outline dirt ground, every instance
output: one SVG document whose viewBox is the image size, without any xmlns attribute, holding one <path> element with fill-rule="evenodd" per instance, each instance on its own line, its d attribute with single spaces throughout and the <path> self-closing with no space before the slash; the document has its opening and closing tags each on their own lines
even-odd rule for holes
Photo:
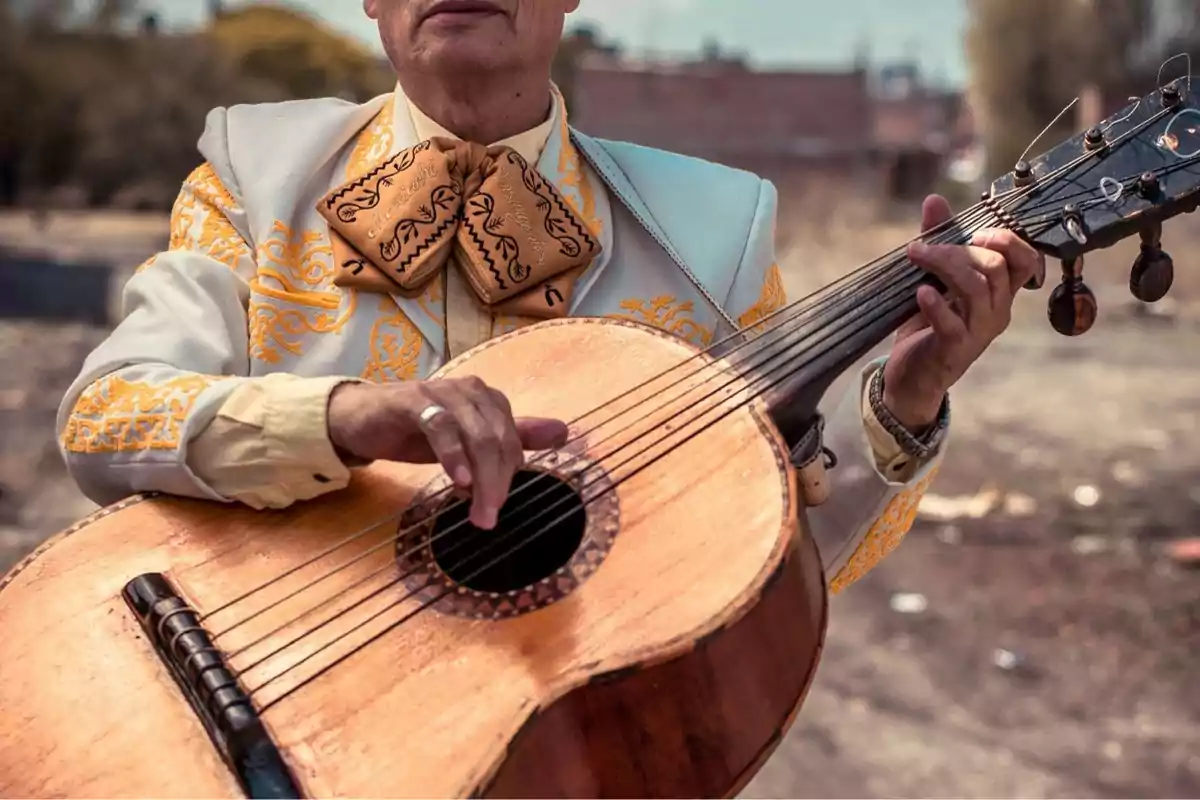
<svg viewBox="0 0 1200 800">
<path fill-rule="evenodd" d="M 1096 259 L 1088 268 L 1102 307 L 1096 330 L 1076 340 L 1059 337 L 1045 323 L 1045 291 L 1022 295 L 1013 327 L 955 391 L 953 434 L 944 468 L 906 544 L 868 578 L 835 600 L 828 647 L 815 687 L 791 735 L 748 790 L 746 797 L 1200 797 L 1200 571 L 1189 571 L 1165 557 L 1164 544 L 1200 533 L 1200 436 L 1193 421 L 1200 403 L 1200 279 L 1187 275 L 1190 246 L 1175 244 L 1181 286 L 1164 316 L 1138 315 L 1123 287 L 1131 255 L 1129 247 Z M 0 569 L 90 509 L 65 479 L 51 440 L 55 405 L 82 359 L 104 332 L 80 327 L 0 324 Z M 788 236 L 795 245 L 783 258 L 794 296 L 900 242 L 908 230 L 889 226 L 866 236 L 857 231 Z M 1183 243 L 1200 242 L 1187 225 Z"/>
</svg>

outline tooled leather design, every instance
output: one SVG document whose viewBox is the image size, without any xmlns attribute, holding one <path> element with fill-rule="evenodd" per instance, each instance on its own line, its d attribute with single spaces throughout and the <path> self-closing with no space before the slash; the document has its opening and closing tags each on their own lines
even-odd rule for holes
<svg viewBox="0 0 1200 800">
<path fill-rule="evenodd" d="M 587 228 L 579 223 L 553 185 L 548 182 L 522 157 L 514 151 L 508 154 L 508 159 L 521 168 L 524 183 L 528 189 L 540 199 L 545 205 L 546 215 L 544 219 L 545 231 L 562 245 L 564 255 L 571 258 L 577 257 L 584 251 L 581 242 L 585 245 L 588 253 L 594 255 L 599 248 L 598 243 Z M 573 233 L 567 229 L 567 224 L 573 229 Z M 556 207 L 558 214 L 553 213 Z"/>
<path fill-rule="evenodd" d="M 415 162 L 417 155 L 430 148 L 430 141 L 420 143 L 398 155 L 394 172 L 381 178 L 379 176 L 386 171 L 395 159 L 388 159 L 361 177 L 331 194 L 326 200 L 326 205 L 331 211 L 336 207 L 339 218 L 347 222 L 354 222 L 359 211 L 370 210 L 378 206 L 381 198 L 381 189 L 390 186 L 390 181 L 409 169 Z M 355 200 L 339 205 L 344 197 L 359 190 L 365 192 Z M 375 188 L 369 188 L 373 183 Z"/>
<path fill-rule="evenodd" d="M 461 196 L 461 187 L 454 184 L 436 187 L 431 194 L 431 206 L 422 206 L 418 208 L 419 218 L 403 218 L 394 226 L 392 238 L 380 243 L 380 256 L 384 263 L 393 261 L 404 253 L 404 246 L 415 236 L 423 225 L 430 225 L 438 222 L 438 211 L 450 211 L 453 207 L 453 201 Z M 446 232 L 457 224 L 462 216 L 458 213 L 449 213 L 428 234 L 395 268 L 397 273 L 404 274 L 410 265 L 437 243 Z"/>
<path fill-rule="evenodd" d="M 486 243 L 480 235 L 480 230 L 490 233 L 489 226 L 494 225 L 495 199 L 483 192 L 470 200 L 468 205 L 477 207 L 482 206 L 482 210 L 476 214 L 464 215 L 463 222 L 463 229 L 472 243 L 476 245 L 476 251 L 483 260 L 489 271 L 495 278 L 499 287 L 504 291 L 507 287 L 503 275 L 498 268 L 490 253 Z M 497 241 L 503 256 L 510 246 L 514 252 L 513 260 L 519 258 L 520 249 L 515 240 L 502 234 L 491 234 Z M 482 224 L 476 224 L 472 219 L 481 215 L 485 217 Z M 524 278 L 529 276 L 527 267 Z M 508 271 L 511 277 L 511 266 Z"/>
</svg>

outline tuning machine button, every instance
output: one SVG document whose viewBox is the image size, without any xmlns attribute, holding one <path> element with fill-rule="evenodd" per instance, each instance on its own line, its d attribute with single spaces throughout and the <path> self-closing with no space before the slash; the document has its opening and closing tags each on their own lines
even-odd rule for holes
<svg viewBox="0 0 1200 800">
<path fill-rule="evenodd" d="M 1144 199 L 1152 201 L 1158 199 L 1161 189 L 1159 178 L 1154 172 L 1148 171 L 1142 174 L 1138 179 L 1136 183 L 1136 188 L 1138 195 Z"/>
<path fill-rule="evenodd" d="M 1173 260 L 1161 247 L 1161 237 L 1162 225 L 1158 221 L 1140 230 L 1141 249 L 1132 266 L 1130 276 L 1130 291 L 1136 299 L 1145 303 L 1154 303 L 1164 298 L 1172 287 L 1174 274 Z"/>
<path fill-rule="evenodd" d="M 1094 294 L 1082 280 L 1083 258 L 1080 256 L 1073 259 L 1062 260 L 1062 281 L 1052 292 L 1048 302 L 1048 315 L 1051 326 L 1059 333 L 1066 336 L 1078 336 L 1084 334 L 1093 327 L 1098 313 L 1098 305 Z"/>
</svg>

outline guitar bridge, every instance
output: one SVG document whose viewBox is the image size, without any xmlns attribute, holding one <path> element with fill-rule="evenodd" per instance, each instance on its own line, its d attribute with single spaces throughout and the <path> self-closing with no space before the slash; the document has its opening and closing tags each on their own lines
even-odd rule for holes
<svg viewBox="0 0 1200 800">
<path fill-rule="evenodd" d="M 179 686 L 227 764 L 235 774 L 249 798 L 297 798 L 302 796 L 293 777 L 249 697 L 230 669 L 223 655 L 201 623 L 197 612 L 186 603 L 164 575 L 151 573 L 137 577 L 126 585 L 122 594 L 152 643 L 157 653 Z"/>
</svg>

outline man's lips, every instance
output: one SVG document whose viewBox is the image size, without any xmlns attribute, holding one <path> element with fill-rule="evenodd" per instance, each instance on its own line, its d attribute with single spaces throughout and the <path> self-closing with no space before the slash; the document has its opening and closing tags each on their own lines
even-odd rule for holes
<svg viewBox="0 0 1200 800">
<path fill-rule="evenodd" d="M 503 9 L 492 2 L 485 0 L 442 0 L 430 7 L 423 17 L 422 22 L 426 21 L 435 17 L 460 17 L 467 18 L 481 16 L 500 14 L 504 13 Z"/>
</svg>

